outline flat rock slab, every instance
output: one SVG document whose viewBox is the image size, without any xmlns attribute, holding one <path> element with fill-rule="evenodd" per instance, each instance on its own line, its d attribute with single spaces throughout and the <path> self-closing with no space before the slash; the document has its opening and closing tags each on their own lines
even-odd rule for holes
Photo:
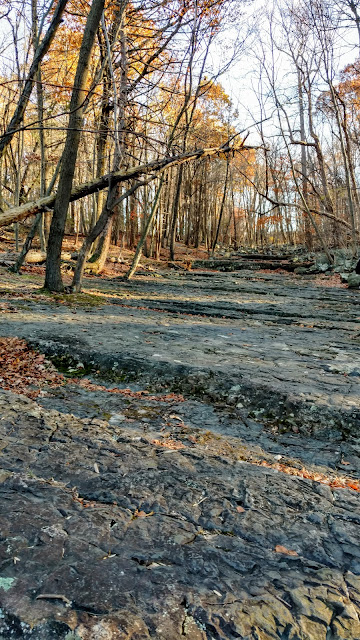
<svg viewBox="0 0 360 640">
<path fill-rule="evenodd" d="M 318 441 L 267 432 L 260 423 L 244 423 L 202 402 L 165 398 L 155 399 L 82 389 L 73 384 L 41 395 L 37 402 L 0 390 L 0 426 L 2 455 L 0 473 L 1 510 L 0 637 L 5 640 L 178 640 L 184 637 L 194 640 L 276 640 L 354 640 L 360 637 L 360 494 L 350 489 L 337 489 L 313 480 L 293 476 L 255 464 L 256 457 L 276 460 L 295 451 L 306 458 L 306 446 L 319 461 L 318 473 L 335 472 Z M 352 465 L 355 477 L 359 477 L 358 444 L 337 444 L 338 464 Z M 247 426 L 247 441 L 242 437 Z"/>
<path fill-rule="evenodd" d="M 210 272 L 189 272 L 158 278 L 139 278 L 129 283 L 92 279 L 92 287 L 108 300 L 101 308 L 77 309 L 29 301 L 25 304 L 15 299 L 12 304 L 17 313 L 3 314 L 0 319 L 0 334 L 23 337 L 47 353 L 73 359 L 119 377 L 143 378 L 155 385 L 164 383 L 186 391 L 237 406 L 244 414 L 283 424 L 285 429 L 296 426 L 305 433 L 339 436 L 358 433 L 360 422 L 360 330 L 359 291 L 319 286 L 312 281 L 281 274 L 254 273 L 243 271 L 241 275 Z"/>
</svg>

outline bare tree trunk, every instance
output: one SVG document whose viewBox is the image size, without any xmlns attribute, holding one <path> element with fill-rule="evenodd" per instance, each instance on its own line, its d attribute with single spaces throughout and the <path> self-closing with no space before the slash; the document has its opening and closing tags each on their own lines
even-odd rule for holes
<svg viewBox="0 0 360 640">
<path fill-rule="evenodd" d="M 214 254 L 219 235 L 222 220 L 224 209 L 227 192 L 228 179 L 229 173 L 230 158 L 229 153 L 227 156 L 226 173 L 223 192 L 223 195 L 220 209 L 218 222 L 217 229 L 212 248 L 212 254 Z"/>
<path fill-rule="evenodd" d="M 32 226 L 24 243 L 21 251 L 14 266 L 8 270 L 19 273 L 22 266 L 25 260 L 27 254 L 31 247 L 32 243 L 37 231 L 38 226 L 41 222 L 44 215 L 44 211 L 40 211 L 37 215 Z M 47 195 L 49 195 L 53 189 L 61 166 L 61 161 L 59 161 L 52 179 L 50 184 L 47 190 Z"/>
<path fill-rule="evenodd" d="M 108 135 L 111 106 L 109 101 L 110 97 L 109 93 L 110 89 L 110 84 L 109 79 L 106 73 L 104 73 L 103 84 L 103 91 L 101 101 L 101 111 L 99 119 L 99 130 L 96 142 L 96 177 L 100 177 L 105 174 L 106 154 L 106 147 Z M 93 227 L 95 225 L 97 216 L 96 214 L 102 211 L 104 195 L 100 190 L 96 195 L 96 209 L 94 212 L 91 223 Z"/>
<path fill-rule="evenodd" d="M 36 85 L 37 107 L 39 126 L 40 158 L 40 197 L 45 196 L 46 186 L 46 156 L 45 147 L 44 124 L 44 105 L 41 66 L 40 62 L 36 74 Z M 35 56 L 38 43 L 38 27 L 37 4 L 37 0 L 32 0 L 32 24 L 33 38 L 34 54 Z M 46 242 L 44 230 L 44 214 L 42 214 L 40 218 L 37 226 L 39 233 L 41 251 L 46 252 Z"/>
<path fill-rule="evenodd" d="M 31 66 L 16 108 L 12 118 L 4 133 L 0 138 L 0 158 L 2 158 L 13 137 L 22 121 L 33 87 L 35 76 L 41 61 L 46 54 L 56 33 L 58 27 L 61 22 L 64 11 L 68 0 L 59 0 L 58 4 L 47 32 L 38 48 Z"/>
<path fill-rule="evenodd" d="M 67 214 L 70 198 L 83 120 L 83 106 L 86 95 L 86 85 L 89 69 L 90 58 L 96 34 L 104 7 L 104 0 L 93 0 L 86 24 L 80 50 L 77 68 L 70 106 L 69 126 L 63 155 L 58 189 L 55 204 L 48 245 L 48 251 L 46 267 L 45 287 L 52 291 L 63 291 L 63 286 L 60 267 L 62 242 L 64 234 Z"/>
<path fill-rule="evenodd" d="M 304 111 L 303 90 L 300 69 L 297 67 L 298 83 L 299 111 L 300 119 L 300 131 L 301 141 L 305 142 L 306 137 L 305 126 L 305 116 Z M 301 162 L 302 184 L 302 191 L 305 202 L 308 202 L 308 175 L 307 170 L 306 145 L 301 145 Z M 308 251 L 312 251 L 312 239 L 309 216 L 304 212 L 305 242 Z"/>
<path fill-rule="evenodd" d="M 85 263 L 92 245 L 97 238 L 104 230 L 109 220 L 111 220 L 113 216 L 115 207 L 135 192 L 137 188 L 146 183 L 144 182 L 137 182 L 129 189 L 116 201 L 116 186 L 111 188 L 109 191 L 107 201 L 99 218 L 96 224 L 85 239 L 79 253 L 73 279 L 71 288 L 73 292 L 77 292 L 81 291 L 81 287 L 82 279 Z"/>
<path fill-rule="evenodd" d="M 174 198 L 172 216 L 170 235 L 170 242 L 169 246 L 170 254 L 170 260 L 174 262 L 175 256 L 175 248 L 176 232 L 178 215 L 180 196 L 183 174 L 183 165 L 180 165 L 177 176 L 176 183 Z"/>
<path fill-rule="evenodd" d="M 129 280 L 134 274 L 139 263 L 141 256 L 143 247 L 151 224 L 156 214 L 159 205 L 159 201 L 162 188 L 164 181 L 164 177 L 162 176 L 158 187 L 155 196 L 151 211 L 146 222 L 140 239 L 137 246 L 131 266 L 126 275 L 125 274 L 125 279 Z"/>
<path fill-rule="evenodd" d="M 357 242 L 354 205 L 351 183 L 351 166 L 352 164 L 351 159 L 347 154 L 344 139 L 344 130 L 345 124 L 342 122 L 337 98 L 334 87 L 331 80 L 328 75 L 328 82 L 336 117 L 339 133 L 341 151 L 343 158 L 345 173 L 346 189 L 347 187 L 348 204 L 352 230 L 352 251 L 353 257 L 357 257 Z"/>
<path fill-rule="evenodd" d="M 120 29 L 121 57 L 121 66 L 120 92 L 119 97 L 117 94 L 116 85 L 112 62 L 112 55 L 111 44 L 106 31 L 105 21 L 103 16 L 102 23 L 103 31 L 106 43 L 108 57 L 109 71 L 109 82 L 113 84 L 114 102 L 114 126 L 115 146 L 114 169 L 118 169 L 124 161 L 125 154 L 126 120 L 127 90 L 127 49 L 126 36 L 124 26 L 124 20 L 127 3 L 128 0 L 122 0 L 119 5 L 114 28 L 112 30 L 112 35 L 114 39 Z M 99 239 L 97 248 L 90 261 L 94 264 L 94 271 L 99 274 L 103 270 L 107 257 L 110 246 L 113 224 L 113 216 L 110 217 Z M 113 195 L 107 202 L 107 207 L 111 201 L 115 201 L 117 194 L 117 187 Z"/>
</svg>

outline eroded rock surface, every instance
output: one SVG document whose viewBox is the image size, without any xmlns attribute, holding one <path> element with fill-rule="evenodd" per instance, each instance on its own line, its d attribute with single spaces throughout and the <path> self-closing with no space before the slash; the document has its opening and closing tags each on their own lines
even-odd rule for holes
<svg viewBox="0 0 360 640">
<path fill-rule="evenodd" d="M 111 394 L 101 381 L 71 383 L 41 393 L 36 402 L 0 390 L 1 461 L 0 466 L 0 640 L 181 640 L 360 640 L 360 509 L 359 492 L 360 462 L 360 347 L 358 291 L 327 288 L 279 274 L 220 274 L 208 272 L 176 275 L 157 280 L 143 279 L 117 284 L 93 279 L 94 285 L 108 301 L 103 307 L 87 309 L 55 306 L 45 301 L 12 299 L 11 312 L 0 315 L 0 334 L 21 336 L 81 371 L 89 365 L 115 377 L 118 387 L 122 377 L 137 379 L 129 392 Z M 185 401 L 174 394 L 163 395 L 169 390 L 185 394 Z M 149 394 L 138 394 L 148 384 Z M 161 397 L 152 396 L 157 387 Z"/>
<path fill-rule="evenodd" d="M 245 639 L 340 640 L 360 638 L 360 513 L 359 492 L 337 488 L 256 465 L 256 460 L 287 460 L 297 452 L 299 469 L 306 462 L 309 469 L 333 474 L 347 473 L 358 479 L 360 465 L 357 442 L 334 444 L 332 466 L 315 440 L 269 433 L 258 423 L 247 424 L 247 440 L 241 436 L 245 425 L 225 413 L 201 402 L 138 398 L 82 389 L 73 384 L 38 398 L 39 403 L 2 391 L 0 397 L 2 455 L 0 477 L 1 504 L 0 639 L 166 640 L 220 640 Z M 233 435 L 219 436 L 227 430 Z"/>
<path fill-rule="evenodd" d="M 279 274 L 242 272 L 242 276 L 209 272 L 192 272 L 156 279 L 143 278 L 129 282 L 93 280 L 93 289 L 98 289 L 108 302 L 100 308 L 87 309 L 50 306 L 45 303 L 12 301 L 17 313 L 1 315 L 0 334 L 23 337 L 44 351 L 53 355 L 73 356 L 75 365 L 78 361 L 121 377 L 143 378 L 154 385 L 165 383 L 195 394 L 207 394 L 211 399 L 242 406 L 245 412 L 254 412 L 264 420 L 282 422 L 287 429 L 295 425 L 304 432 L 313 432 L 334 437 L 339 434 L 358 433 L 360 425 L 360 335 L 359 292 L 355 290 L 328 288 L 302 278 Z"/>
</svg>

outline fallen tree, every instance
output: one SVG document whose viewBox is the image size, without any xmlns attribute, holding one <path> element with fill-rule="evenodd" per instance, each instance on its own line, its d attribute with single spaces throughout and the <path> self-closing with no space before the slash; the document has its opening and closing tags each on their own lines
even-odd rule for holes
<svg viewBox="0 0 360 640">
<path fill-rule="evenodd" d="M 140 176 L 158 172 L 166 168 L 188 162 L 203 157 L 207 157 L 232 152 L 256 148 L 251 146 L 246 146 L 242 143 L 238 143 L 234 146 L 227 143 L 221 147 L 200 149 L 176 156 L 167 157 L 151 162 L 108 174 L 90 182 L 79 185 L 72 190 L 70 197 L 70 202 L 78 200 L 84 197 L 105 189 L 110 188 L 116 184 L 139 178 Z M 35 215 L 53 208 L 56 198 L 56 192 L 54 194 L 40 198 L 35 201 L 23 204 L 0 213 L 0 227 L 6 226 L 12 223 L 22 221 L 31 215 Z"/>
</svg>

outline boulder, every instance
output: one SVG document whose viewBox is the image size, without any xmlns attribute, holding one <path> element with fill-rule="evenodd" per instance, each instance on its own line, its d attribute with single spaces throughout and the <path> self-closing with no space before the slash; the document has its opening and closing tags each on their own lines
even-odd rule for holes
<svg viewBox="0 0 360 640">
<path fill-rule="evenodd" d="M 46 260 L 46 253 L 41 251 L 35 250 L 30 250 L 27 254 L 25 261 L 28 264 L 41 264 L 45 262 Z"/>
<path fill-rule="evenodd" d="M 324 273 L 330 269 L 332 267 L 326 262 L 322 263 L 319 263 L 316 265 L 319 272 Z"/>
<path fill-rule="evenodd" d="M 355 272 L 351 272 L 348 276 L 348 280 L 347 280 L 349 289 L 350 288 L 355 288 L 355 289 L 360 287 L 360 275 L 356 274 Z"/>
<path fill-rule="evenodd" d="M 294 269 L 294 273 L 298 275 L 304 275 L 312 273 L 309 269 L 310 268 L 302 267 L 298 267 Z"/>
</svg>

